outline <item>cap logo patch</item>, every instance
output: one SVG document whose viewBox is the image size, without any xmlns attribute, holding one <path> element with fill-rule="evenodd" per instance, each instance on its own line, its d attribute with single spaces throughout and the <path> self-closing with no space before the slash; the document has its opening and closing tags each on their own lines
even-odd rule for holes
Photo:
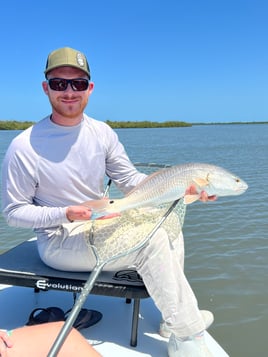
<svg viewBox="0 0 268 357">
<path fill-rule="evenodd" d="M 76 58 L 77 62 L 79 66 L 84 67 L 85 65 L 85 63 L 83 57 L 81 53 L 77 53 Z"/>
</svg>

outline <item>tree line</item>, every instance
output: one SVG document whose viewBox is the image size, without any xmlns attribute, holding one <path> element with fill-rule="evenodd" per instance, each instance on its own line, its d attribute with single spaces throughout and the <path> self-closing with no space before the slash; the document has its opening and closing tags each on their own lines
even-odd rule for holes
<svg viewBox="0 0 268 357">
<path fill-rule="evenodd" d="M 34 124 L 34 122 L 26 121 L 22 122 L 18 121 L 0 121 L 0 130 L 24 130 L 28 128 L 29 127 Z"/>
<path fill-rule="evenodd" d="M 161 122 L 141 121 L 113 121 L 107 120 L 106 123 L 107 124 L 114 129 L 123 128 L 154 128 L 175 127 L 188 127 L 193 125 L 191 124 L 180 121 L 171 121 Z"/>
<path fill-rule="evenodd" d="M 154 128 L 177 127 L 190 127 L 194 125 L 219 125 L 242 124 L 268 124 L 268 122 L 261 122 L 257 121 L 253 122 L 224 122 L 216 123 L 218 122 L 208 123 L 189 123 L 181 121 L 170 121 L 162 122 L 140 121 L 113 121 L 108 120 L 104 121 L 113 129 L 136 128 Z M 31 126 L 37 122 L 26 121 L 22 122 L 23 121 L 0 121 L 0 130 L 24 130 Z"/>
<path fill-rule="evenodd" d="M 177 121 L 156 122 L 144 121 L 113 121 L 107 120 L 106 123 L 107 124 L 114 129 L 123 128 L 152 128 L 175 127 L 184 127 L 193 126 L 190 124 L 185 122 Z M 27 121 L 22 122 L 20 121 L 0 121 L 0 130 L 24 130 L 31 126 L 31 125 L 35 124 L 35 122 Z"/>
</svg>

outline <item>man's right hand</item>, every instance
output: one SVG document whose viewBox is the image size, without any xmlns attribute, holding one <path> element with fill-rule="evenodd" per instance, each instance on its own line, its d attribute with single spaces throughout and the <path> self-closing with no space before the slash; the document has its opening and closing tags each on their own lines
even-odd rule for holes
<svg viewBox="0 0 268 357">
<path fill-rule="evenodd" d="M 89 208 L 85 206 L 80 205 L 78 206 L 71 206 L 67 207 L 66 212 L 66 216 L 70 222 L 78 220 L 89 220 L 91 216 L 92 212 L 93 211 Z"/>
<path fill-rule="evenodd" d="M 90 220 L 91 218 L 92 213 L 92 209 L 88 207 L 79 205 L 80 206 L 69 206 L 66 211 L 66 215 L 68 220 L 71 222 L 79 220 Z M 103 216 L 99 218 L 96 218 L 101 220 L 104 219 L 108 219 L 120 216 L 120 214 L 118 213 L 112 213 Z"/>
</svg>

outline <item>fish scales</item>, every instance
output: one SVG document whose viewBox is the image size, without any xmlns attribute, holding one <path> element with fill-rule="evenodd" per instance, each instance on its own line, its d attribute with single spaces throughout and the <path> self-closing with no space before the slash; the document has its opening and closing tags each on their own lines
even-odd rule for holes
<svg viewBox="0 0 268 357">
<path fill-rule="evenodd" d="M 162 169 L 150 175 L 138 185 L 122 199 L 112 199 L 102 203 L 104 207 L 97 208 L 92 205 L 95 218 L 112 213 L 116 213 L 135 208 L 156 206 L 173 201 L 176 199 L 184 197 L 184 203 L 191 203 L 199 199 L 202 191 L 204 191 L 210 196 L 214 195 L 218 196 L 239 195 L 246 191 L 248 187 L 246 183 L 237 176 L 221 167 L 209 164 L 199 163 L 187 163 L 189 164 L 177 165 Z M 196 192 L 195 194 L 186 194 L 186 189 L 194 185 Z M 87 205 L 91 207 L 91 201 L 87 201 Z"/>
<path fill-rule="evenodd" d="M 180 195 L 179 196 L 183 195 L 185 185 L 187 184 L 183 177 L 178 177 L 178 171 L 175 167 L 163 169 L 147 177 L 144 181 L 128 194 L 125 198 L 128 199 L 129 197 L 128 203 L 131 204 L 131 203 L 135 204 L 142 201 L 144 205 L 153 201 L 154 205 L 160 204 L 174 200 L 176 196 Z"/>
</svg>

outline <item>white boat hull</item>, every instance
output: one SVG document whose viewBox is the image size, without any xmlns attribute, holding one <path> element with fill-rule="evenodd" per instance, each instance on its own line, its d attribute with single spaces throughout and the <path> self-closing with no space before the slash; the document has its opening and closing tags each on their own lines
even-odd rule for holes
<svg viewBox="0 0 268 357">
<path fill-rule="evenodd" d="M 130 334 L 132 314 L 132 309 L 122 298 L 114 298 L 102 296 L 90 295 L 87 300 L 84 307 L 100 311 L 103 315 L 102 320 L 97 324 L 87 329 L 80 330 L 82 333 L 95 348 L 101 353 L 103 357 L 134 357 L 143 356 L 162 357 L 167 356 L 167 339 L 161 338 L 157 332 L 161 315 L 154 305 L 152 299 L 144 299 L 141 301 L 139 325 L 138 330 L 138 343 L 137 347 L 130 347 Z M 38 293 L 34 293 L 33 289 L 28 288 L 0 285 L 0 303 L 1 329 L 12 329 L 25 324 L 31 312 L 34 308 L 56 306 L 61 308 L 65 311 L 72 307 L 73 301 L 73 297 L 72 293 L 51 290 L 46 292 L 42 291 Z M 214 339 L 210 334 L 206 332 L 206 336 L 207 342 L 215 357 L 225 357 L 229 356 Z"/>
</svg>

